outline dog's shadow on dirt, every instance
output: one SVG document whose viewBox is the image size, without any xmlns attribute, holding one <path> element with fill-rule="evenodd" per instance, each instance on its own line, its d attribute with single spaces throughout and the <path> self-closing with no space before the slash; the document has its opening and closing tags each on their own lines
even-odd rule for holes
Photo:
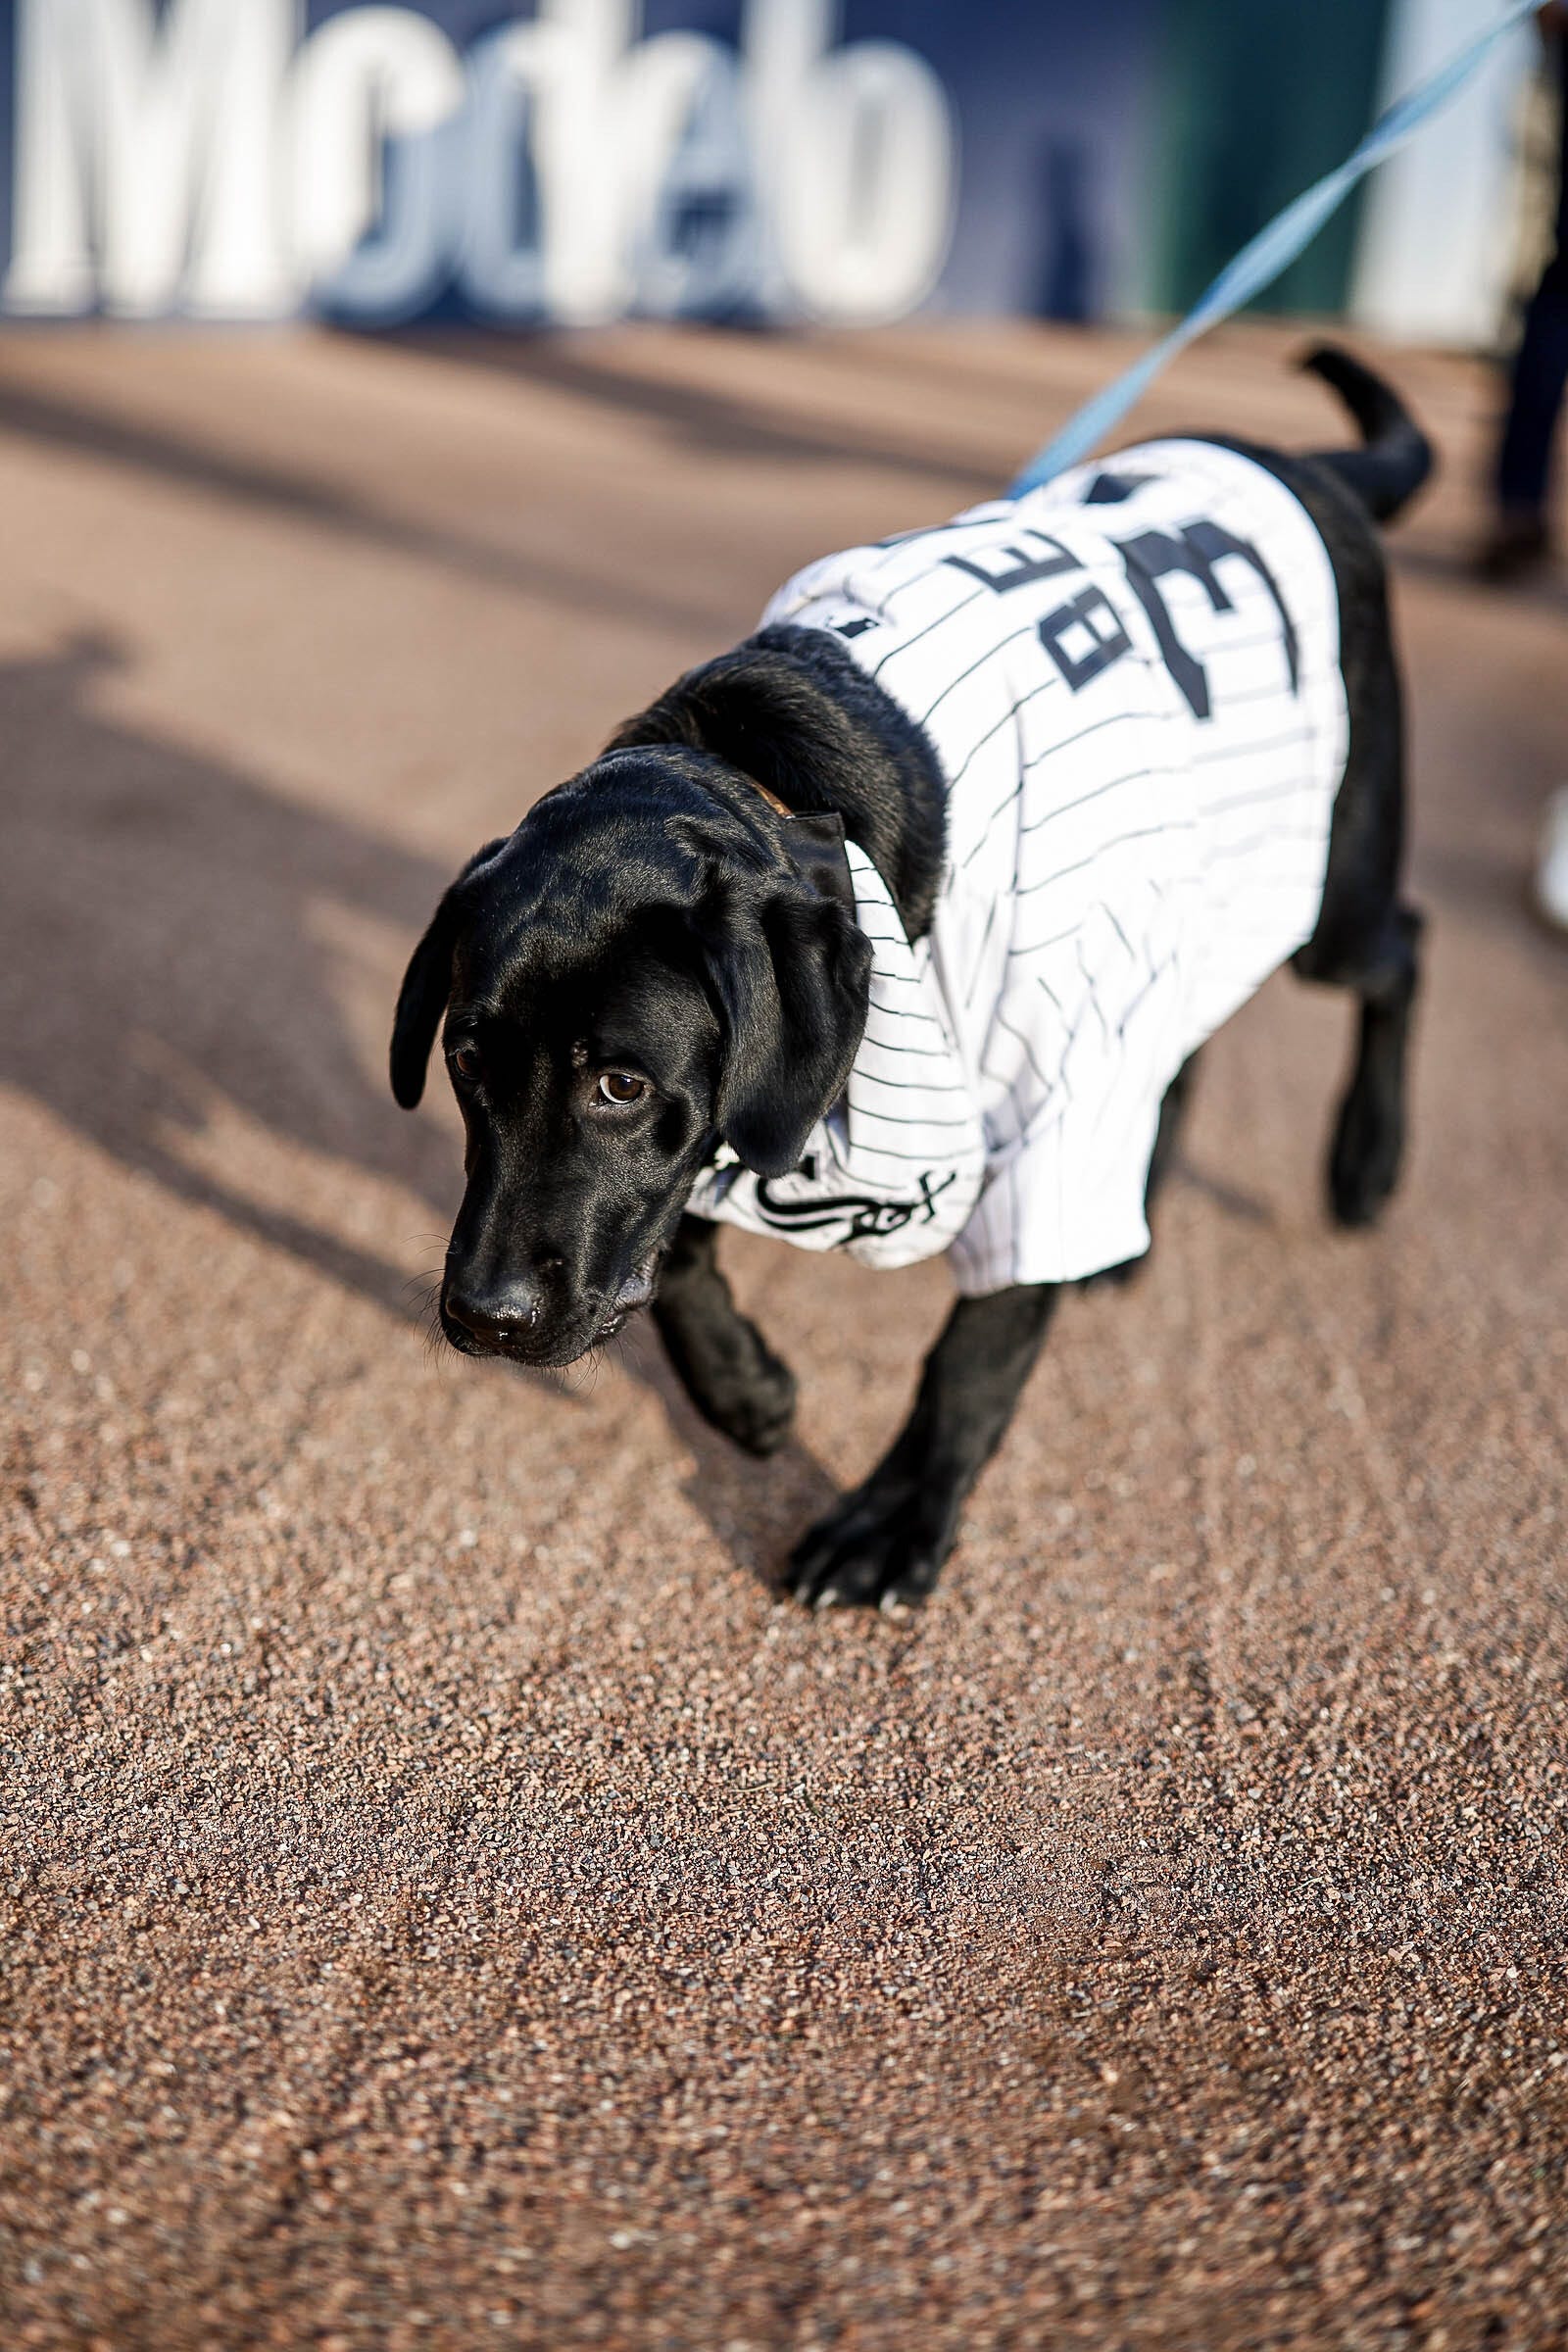
<svg viewBox="0 0 1568 2352">
<path fill-rule="evenodd" d="M 430 1204 L 429 1227 L 438 1226 L 441 1185 L 430 1135 L 371 1088 L 337 1005 L 330 956 L 311 911 L 332 902 L 419 926 L 441 884 L 423 859 L 289 801 L 236 771 L 122 727 L 94 708 L 95 696 L 122 662 L 112 642 L 86 637 L 44 659 L 0 664 L 0 926 L 6 940 L 0 1075 L 122 1162 L 397 1313 L 411 1311 L 405 1273 L 294 1213 L 250 1198 L 198 1166 L 191 1152 L 219 1100 L 285 1141 L 409 1186 Z"/>
<path fill-rule="evenodd" d="M 82 637 L 44 657 L 0 664 L 0 1078 L 123 1165 L 399 1318 L 416 1348 L 462 1176 L 451 1136 L 399 1110 L 344 1014 L 341 963 L 323 908 L 391 925 L 412 946 L 451 875 L 433 862 L 356 824 L 296 803 L 252 776 L 122 725 L 99 705 L 122 655 L 109 640 Z M 822 1508 L 835 1491 L 819 1463 L 797 1448 L 762 1466 L 740 1455 L 692 1413 L 650 1336 L 622 1352 L 624 1369 L 657 1392 L 696 1467 L 690 1496 L 735 1558 L 768 1584 L 793 1525 Z M 285 1205 L 203 1165 L 203 1139 L 217 1104 L 284 1145 L 394 1188 L 423 1204 L 421 1276 Z M 579 1392 L 548 1376 L 521 1376 L 508 1404 L 519 1413 L 582 1410 Z"/>
</svg>

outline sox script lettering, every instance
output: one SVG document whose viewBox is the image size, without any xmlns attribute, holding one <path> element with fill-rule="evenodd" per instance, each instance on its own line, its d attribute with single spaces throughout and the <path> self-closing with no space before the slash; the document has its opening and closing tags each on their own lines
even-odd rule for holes
<svg viewBox="0 0 1568 2352">
<path fill-rule="evenodd" d="M 860 664 L 925 728 L 948 785 L 948 868 L 930 935 L 911 947 L 871 861 L 850 845 L 857 914 L 874 949 L 867 1028 L 843 1100 L 819 1126 L 798 1171 L 767 1183 L 733 1165 L 707 1173 L 691 1199 L 694 1211 L 891 1266 L 950 1249 L 959 1289 L 969 1294 L 1082 1278 L 1148 1249 L 1143 1193 L 1162 1094 L 1182 1062 L 1311 934 L 1321 905 L 1333 804 L 1348 751 L 1337 601 L 1327 552 L 1303 509 L 1273 475 L 1236 453 L 1173 440 L 1130 450 L 1113 473 L 1083 467 L 1017 501 L 986 505 L 942 527 L 834 556 L 799 574 L 769 605 L 765 620 L 837 630 Z"/>
</svg>

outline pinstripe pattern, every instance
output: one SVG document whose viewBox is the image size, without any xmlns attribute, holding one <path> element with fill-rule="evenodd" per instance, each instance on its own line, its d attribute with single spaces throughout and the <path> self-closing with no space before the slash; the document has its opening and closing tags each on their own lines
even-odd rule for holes
<svg viewBox="0 0 1568 2352">
<path fill-rule="evenodd" d="M 777 596 L 765 619 L 841 630 L 855 658 L 926 730 L 949 787 L 948 871 L 931 935 L 911 948 L 876 871 L 851 847 L 858 914 L 875 949 L 867 1032 L 844 1100 L 816 1131 L 800 1172 L 768 1185 L 736 1168 L 704 1178 L 691 1203 L 698 1211 L 891 1265 L 950 1250 L 960 1290 L 1074 1279 L 1138 1254 L 1148 1246 L 1142 1195 L 1163 1089 L 1178 1067 L 1311 933 L 1321 901 L 1330 820 L 1348 740 L 1332 570 L 1310 519 L 1281 484 L 1248 460 L 1201 443 L 1163 442 L 1126 453 L 1126 495 L 1114 503 L 1085 503 L 1103 466 L 1081 468 L 1017 501 L 810 566 Z"/>
</svg>

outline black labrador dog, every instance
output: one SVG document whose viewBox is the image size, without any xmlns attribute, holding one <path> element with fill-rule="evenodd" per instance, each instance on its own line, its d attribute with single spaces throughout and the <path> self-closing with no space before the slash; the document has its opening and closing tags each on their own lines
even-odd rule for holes
<svg viewBox="0 0 1568 2352">
<path fill-rule="evenodd" d="M 929 742 L 830 629 L 771 626 L 683 679 L 617 733 L 600 760 L 539 801 L 513 834 L 480 850 L 446 893 L 411 960 L 397 1008 L 390 1070 L 398 1102 L 416 1105 L 438 1028 L 466 1131 L 466 1190 L 446 1258 L 439 1315 L 457 1349 L 548 1367 L 570 1364 L 649 1305 L 680 1380 L 704 1418 L 745 1448 L 766 1455 L 787 1436 L 796 1396 L 794 1377 L 736 1306 L 715 1257 L 715 1226 L 685 1213 L 694 1186 L 717 1153 L 769 1180 L 797 1168 L 808 1138 L 844 1094 L 865 1027 L 871 949 L 856 920 L 842 843 L 858 843 L 883 880 L 909 942 L 926 932 L 945 869 L 945 784 Z M 1376 521 L 1397 514 L 1430 470 L 1430 448 L 1390 388 L 1344 353 L 1325 348 L 1305 362 L 1340 391 L 1363 431 L 1362 447 L 1304 456 L 1210 437 L 1273 474 L 1307 512 L 1332 564 L 1348 732 L 1316 927 L 1291 959 L 1300 976 L 1348 989 L 1359 1011 L 1353 1066 L 1334 1131 L 1327 1180 L 1333 1215 L 1350 1227 L 1371 1222 L 1393 1190 L 1401 1158 L 1406 1043 L 1417 985 L 1419 917 L 1400 902 L 1402 768 L 1400 695 Z M 925 1363 L 911 1416 L 883 1461 L 798 1544 L 787 1581 L 808 1603 L 913 1604 L 938 1579 L 969 1490 L 1004 1433 L 1062 1287 L 1033 1282 L 959 1299 Z M 1188 1063 L 1165 1093 L 1146 1180 L 1151 1198 L 1168 1166 L 1192 1074 Z"/>
</svg>

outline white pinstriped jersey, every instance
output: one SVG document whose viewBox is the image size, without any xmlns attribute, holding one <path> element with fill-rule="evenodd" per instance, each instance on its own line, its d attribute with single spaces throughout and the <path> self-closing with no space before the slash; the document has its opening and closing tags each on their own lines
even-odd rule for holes
<svg viewBox="0 0 1568 2352">
<path fill-rule="evenodd" d="M 799 1171 L 772 1181 L 732 1165 L 702 1177 L 693 1211 L 887 1266 L 949 1250 L 961 1292 L 1079 1278 L 1140 1254 L 1149 1245 L 1143 1195 L 1162 1093 L 1180 1065 L 1312 933 L 1321 905 L 1332 810 L 1348 749 L 1336 591 L 1326 549 L 1304 510 L 1274 476 L 1246 458 L 1197 441 L 1145 444 L 938 528 L 831 557 L 800 573 L 770 604 L 764 620 L 830 629 L 928 735 L 948 787 L 947 864 L 931 932 L 911 947 L 871 861 L 850 845 L 858 919 L 874 945 L 868 1022 L 845 1097 L 814 1132 Z"/>
</svg>

